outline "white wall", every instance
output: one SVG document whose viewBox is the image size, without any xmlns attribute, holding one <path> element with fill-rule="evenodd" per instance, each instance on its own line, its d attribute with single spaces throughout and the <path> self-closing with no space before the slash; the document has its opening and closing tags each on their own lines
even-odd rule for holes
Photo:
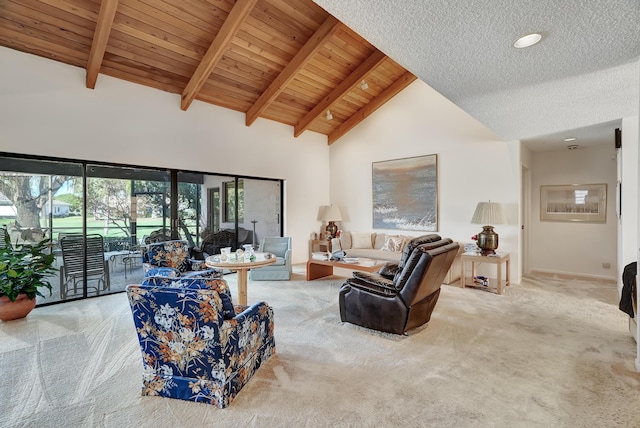
<svg viewBox="0 0 640 428">
<path fill-rule="evenodd" d="M 621 287 L 621 276 L 623 268 L 629 263 L 637 261 L 638 225 L 638 205 L 636 201 L 640 200 L 638 182 L 639 178 L 638 174 L 639 158 L 638 143 L 639 137 L 638 116 L 631 116 L 622 119 L 622 147 L 619 152 L 620 162 L 620 177 L 622 184 L 622 213 L 619 223 L 619 235 L 620 239 L 619 246 L 619 252 L 618 281 Z"/>
<path fill-rule="evenodd" d="M 504 204 L 508 224 L 495 226 L 500 238 L 499 250 L 511 253 L 511 271 L 514 282 L 519 282 L 518 248 L 520 181 L 519 142 L 505 143 L 489 130 L 423 82 L 416 81 L 344 137 L 331 145 L 331 203 L 339 207 L 344 218 L 339 227 L 352 231 L 372 231 L 372 162 L 431 154 L 438 155 L 439 234 L 463 243 L 471 242 L 471 236 L 481 231 L 481 227 L 469 223 L 478 202 L 490 200 Z M 390 231 L 385 232 L 420 235 L 420 232 Z"/>
<path fill-rule="evenodd" d="M 586 276 L 615 280 L 617 273 L 617 219 L 615 206 L 616 202 L 616 153 L 612 144 L 603 144 L 598 146 L 581 148 L 577 150 L 561 150 L 533 153 L 531 193 L 532 197 L 530 232 L 529 236 L 531 252 L 529 258 L 529 266 L 532 271 Z M 540 221 L 540 185 L 594 184 L 607 183 L 607 194 L 606 223 L 558 222 Z M 602 262 L 610 263 L 610 268 L 603 268 Z"/>
<path fill-rule="evenodd" d="M 523 226 L 520 231 L 520 248 L 521 252 L 520 257 L 521 270 L 524 275 L 530 273 L 529 255 L 532 250 L 530 236 L 530 224 L 532 215 L 531 211 L 532 203 L 531 178 L 531 170 L 533 162 L 533 154 L 529 148 L 520 143 L 521 155 L 520 161 L 521 163 L 521 192 L 520 199 L 521 203 L 520 210 L 520 220 L 519 224 Z"/>
<path fill-rule="evenodd" d="M 294 262 L 307 260 L 307 241 L 311 230 L 316 229 L 317 206 L 327 204 L 329 197 L 329 149 L 324 136 L 309 131 L 294 140 L 292 127 L 262 119 L 257 120 L 251 127 L 246 127 L 244 114 L 197 101 L 185 112 L 180 109 L 180 96 L 100 75 L 95 90 L 85 88 L 85 70 L 9 49 L 0 47 L 0 151 L 127 164 L 284 179 L 286 193 L 285 234 L 293 238 Z"/>
</svg>

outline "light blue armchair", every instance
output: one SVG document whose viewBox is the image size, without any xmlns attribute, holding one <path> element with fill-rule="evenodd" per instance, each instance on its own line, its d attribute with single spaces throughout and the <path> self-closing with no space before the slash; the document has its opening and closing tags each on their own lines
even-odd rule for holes
<svg viewBox="0 0 640 428">
<path fill-rule="evenodd" d="M 226 408 L 259 368 L 275 351 L 273 309 L 263 301 L 250 306 L 233 306 L 227 283 L 222 279 L 153 277 L 146 279 L 144 285 L 127 285 L 127 292 L 142 353 L 143 367 L 142 395 L 166 397 L 212 404 L 222 408 Z"/>
<path fill-rule="evenodd" d="M 276 255 L 276 263 L 250 271 L 250 278 L 253 280 L 291 280 L 292 265 L 291 256 L 292 258 L 291 237 L 264 237 L 261 242 L 258 252 L 268 252 Z"/>
</svg>

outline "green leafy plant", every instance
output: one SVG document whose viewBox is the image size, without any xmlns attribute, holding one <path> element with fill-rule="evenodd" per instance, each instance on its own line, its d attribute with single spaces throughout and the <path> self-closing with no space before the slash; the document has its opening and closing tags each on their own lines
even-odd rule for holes
<svg viewBox="0 0 640 428">
<path fill-rule="evenodd" d="M 29 299 L 33 299 L 36 295 L 44 297 L 39 289 L 43 287 L 48 288 L 51 296 L 52 285 L 45 279 L 48 274 L 54 273 L 57 269 L 53 267 L 55 256 L 50 250 L 51 245 L 48 239 L 32 244 L 12 244 L 8 234 L 4 232 L 4 246 L 0 246 L 0 297 L 7 296 L 10 301 L 15 301 L 20 293 L 25 293 Z"/>
</svg>

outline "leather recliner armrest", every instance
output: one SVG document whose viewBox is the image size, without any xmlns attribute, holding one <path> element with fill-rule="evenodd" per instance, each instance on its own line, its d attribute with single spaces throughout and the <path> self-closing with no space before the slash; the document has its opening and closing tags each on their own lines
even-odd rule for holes
<svg viewBox="0 0 640 428">
<path fill-rule="evenodd" d="M 346 280 L 345 284 L 357 289 L 374 294 L 391 297 L 396 296 L 398 293 L 392 282 L 382 277 L 376 278 L 377 274 L 368 274 L 369 278 L 368 279 L 358 278 L 351 278 Z M 363 272 L 357 272 L 361 274 Z"/>
<path fill-rule="evenodd" d="M 374 272 L 370 272 L 354 271 L 352 277 L 361 281 L 389 288 L 395 288 L 393 282 L 393 277 L 389 278 L 378 273 Z"/>
<path fill-rule="evenodd" d="M 396 274 L 398 273 L 399 269 L 399 264 L 395 262 L 387 262 L 382 266 L 378 272 L 378 274 L 390 280 L 393 280 Z"/>
</svg>

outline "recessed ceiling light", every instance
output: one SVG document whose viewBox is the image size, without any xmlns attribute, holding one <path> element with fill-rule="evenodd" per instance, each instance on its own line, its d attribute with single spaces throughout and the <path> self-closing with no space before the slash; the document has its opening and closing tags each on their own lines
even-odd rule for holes
<svg viewBox="0 0 640 428">
<path fill-rule="evenodd" d="M 578 138 L 573 137 L 569 137 L 571 138 L 565 138 L 563 141 L 565 142 L 569 142 L 574 141 Z"/>
<path fill-rule="evenodd" d="M 542 36 L 538 33 L 531 33 L 519 38 L 514 42 L 513 46 L 516 48 L 524 48 L 529 47 L 537 43 L 541 40 Z"/>
</svg>

